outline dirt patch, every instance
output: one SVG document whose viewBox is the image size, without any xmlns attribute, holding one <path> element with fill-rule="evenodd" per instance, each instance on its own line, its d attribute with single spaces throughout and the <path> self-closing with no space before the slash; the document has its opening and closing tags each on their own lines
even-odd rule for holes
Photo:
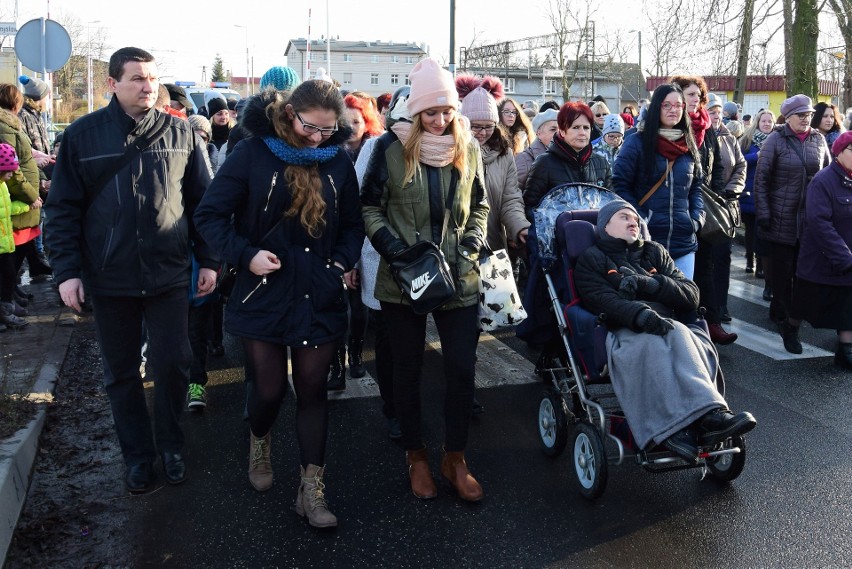
<svg viewBox="0 0 852 569">
<path fill-rule="evenodd" d="M 0 392 L 0 441 L 7 439 L 24 427 L 32 420 L 36 413 L 37 408 L 36 404 L 26 399 L 22 399 L 19 395 L 11 395 Z"/>
<path fill-rule="evenodd" d="M 131 566 L 133 537 L 128 528 L 129 496 L 123 486 L 124 466 L 113 424 L 109 402 L 102 385 L 102 369 L 93 324 L 90 317 L 79 321 L 57 382 L 55 401 L 48 406 L 45 428 L 42 434 L 33 478 L 24 508 L 12 540 L 5 567 L 11 569 L 27 567 L 74 568 L 118 568 Z"/>
</svg>

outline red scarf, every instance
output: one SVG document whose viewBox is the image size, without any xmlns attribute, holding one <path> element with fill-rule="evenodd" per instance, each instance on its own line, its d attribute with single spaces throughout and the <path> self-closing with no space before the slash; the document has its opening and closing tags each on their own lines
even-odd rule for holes
<svg viewBox="0 0 852 569">
<path fill-rule="evenodd" d="M 707 110 L 700 106 L 695 113 L 687 113 L 691 121 L 691 129 L 696 142 L 697 147 L 701 148 L 703 144 L 705 132 L 709 129 L 711 123 Z"/>
<path fill-rule="evenodd" d="M 670 161 L 673 161 L 689 151 L 686 143 L 685 136 L 673 142 L 661 136 L 657 136 L 657 152 Z"/>
<path fill-rule="evenodd" d="M 591 145 L 588 145 L 579 152 L 566 143 L 559 133 L 556 133 L 553 139 L 557 147 L 570 163 L 579 169 L 583 167 L 589 159 L 592 153 Z"/>
</svg>

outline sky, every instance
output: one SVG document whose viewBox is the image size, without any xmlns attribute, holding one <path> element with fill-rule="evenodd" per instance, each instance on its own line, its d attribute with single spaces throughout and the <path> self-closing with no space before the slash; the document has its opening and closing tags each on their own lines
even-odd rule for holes
<svg viewBox="0 0 852 569">
<path fill-rule="evenodd" d="M 52 19 L 62 22 L 64 16 L 70 15 L 85 28 L 89 21 L 93 32 L 102 27 L 108 43 L 104 59 L 118 47 L 133 46 L 149 50 L 157 58 L 161 77 L 167 80 L 201 81 L 202 65 L 209 71 L 216 54 L 220 55 L 226 68 L 241 77 L 246 75 L 246 43 L 253 63 L 253 76 L 260 76 L 269 67 L 285 64 L 284 53 L 288 40 L 308 36 L 310 7 L 310 35 L 313 40 L 326 34 L 327 22 L 331 37 L 354 41 L 364 40 L 427 43 L 433 57 L 448 63 L 450 2 L 389 2 L 385 0 L 304 0 L 265 1 L 255 0 L 210 0 L 185 4 L 173 1 L 153 0 L 138 4 L 112 3 L 108 8 L 103 0 L 18 0 L 18 25 L 49 14 Z M 478 44 L 499 42 L 552 33 L 552 28 L 547 19 L 548 0 L 489 0 L 456 0 L 456 47 L 468 45 L 476 37 Z M 614 0 L 606 5 L 608 14 L 635 10 L 636 3 L 628 0 Z M 0 21 L 12 22 L 16 0 L 0 0 Z M 628 27 L 637 25 L 631 18 L 606 18 L 607 22 L 622 22 Z M 629 41 L 635 43 L 636 34 L 627 34 Z M 633 62 L 638 53 L 633 45 Z"/>
</svg>

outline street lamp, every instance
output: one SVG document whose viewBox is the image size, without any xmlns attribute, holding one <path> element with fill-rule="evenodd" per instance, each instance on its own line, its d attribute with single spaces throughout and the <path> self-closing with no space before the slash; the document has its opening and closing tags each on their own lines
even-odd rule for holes
<svg viewBox="0 0 852 569">
<path fill-rule="evenodd" d="M 247 83 L 246 90 L 247 96 L 251 95 L 253 90 L 252 79 L 250 76 L 251 73 L 250 68 L 249 43 L 248 36 L 248 28 L 247 24 L 245 25 L 234 24 L 234 28 L 235 27 L 243 28 L 245 32 L 246 54 L 246 79 Z"/>
<path fill-rule="evenodd" d="M 93 75 L 92 62 L 91 29 L 91 24 L 99 24 L 101 20 L 96 20 L 87 22 L 87 98 L 88 112 L 90 113 L 94 111 L 93 107 L 94 103 L 93 98 Z"/>
<path fill-rule="evenodd" d="M 638 59 L 639 73 L 640 81 L 644 79 L 644 74 L 642 66 L 642 34 L 641 30 L 629 30 L 628 33 L 637 33 L 638 39 Z M 641 83 L 637 83 L 637 101 L 642 98 L 641 95 Z"/>
</svg>

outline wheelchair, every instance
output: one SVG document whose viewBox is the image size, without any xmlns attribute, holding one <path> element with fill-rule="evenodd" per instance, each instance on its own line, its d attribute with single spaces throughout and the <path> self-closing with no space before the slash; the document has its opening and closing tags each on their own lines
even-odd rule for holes
<svg viewBox="0 0 852 569">
<path fill-rule="evenodd" d="M 573 270 L 578 257 L 595 242 L 595 225 L 599 207 L 617 197 L 605 188 L 587 184 L 567 184 L 551 189 L 533 212 L 533 226 L 530 230 L 532 267 L 546 290 L 550 320 L 555 320 L 555 330 L 546 350 L 536 364 L 536 374 L 546 383 L 538 408 L 537 427 L 543 452 L 552 457 L 559 456 L 567 446 L 570 450 L 572 477 L 580 494 L 590 501 L 601 496 L 606 488 L 609 467 L 632 461 L 651 473 L 698 468 L 702 474 L 724 484 L 736 479 L 745 468 L 746 450 L 744 436 L 734 436 L 711 447 L 700 449 L 698 463 L 688 463 L 661 445 L 650 444 L 650 448 L 638 449 L 610 382 L 607 366 L 606 342 L 607 330 L 604 315 L 595 315 L 583 308 L 573 282 Z M 530 295 L 530 283 L 525 296 L 525 306 L 535 304 Z M 706 322 L 700 317 L 693 325 L 707 327 Z M 717 380 L 723 382 L 719 368 Z M 647 239 L 647 227 L 642 228 Z"/>
</svg>

